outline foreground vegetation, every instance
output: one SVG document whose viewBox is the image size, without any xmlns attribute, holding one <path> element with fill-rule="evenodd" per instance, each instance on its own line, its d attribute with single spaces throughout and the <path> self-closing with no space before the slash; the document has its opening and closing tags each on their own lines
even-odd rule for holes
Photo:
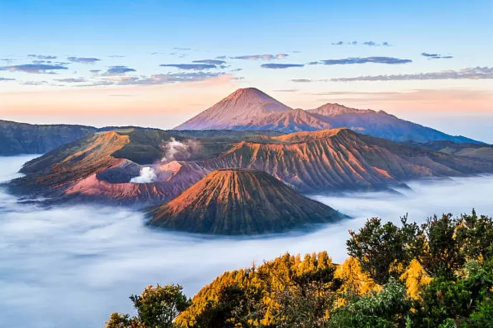
<svg viewBox="0 0 493 328">
<path fill-rule="evenodd" d="M 106 328 L 166 328 L 271 327 L 334 328 L 351 327 L 386 328 L 435 327 L 446 328 L 459 327 L 468 328 L 493 327 L 493 220 L 485 216 L 478 216 L 474 213 L 456 218 L 449 215 L 431 218 L 424 224 L 409 223 L 405 216 L 399 226 L 372 218 L 357 232 L 351 231 L 347 246 L 349 257 L 343 264 L 334 264 L 326 252 L 299 257 L 287 254 L 256 267 L 225 273 L 204 288 L 191 300 L 187 299 L 179 285 L 149 287 L 139 296 L 131 296 L 138 315 L 113 313 L 106 324 Z"/>
</svg>

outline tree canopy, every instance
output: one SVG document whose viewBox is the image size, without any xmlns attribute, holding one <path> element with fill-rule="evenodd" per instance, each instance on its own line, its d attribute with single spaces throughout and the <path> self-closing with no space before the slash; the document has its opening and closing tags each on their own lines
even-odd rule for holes
<svg viewBox="0 0 493 328">
<path fill-rule="evenodd" d="M 299 255 L 286 254 L 262 265 L 224 273 L 202 289 L 190 301 L 183 295 L 181 286 L 175 285 L 149 287 L 139 296 L 130 297 L 137 311 L 136 316 L 114 313 L 106 324 L 107 328 L 251 328 L 255 327 L 274 328 L 292 327 L 311 328 L 372 327 L 385 328 L 440 327 L 484 328 L 493 326 L 493 220 L 486 216 L 479 216 L 473 210 L 473 214 L 454 217 L 450 214 L 432 217 L 423 224 L 410 223 L 404 216 L 399 225 L 384 223 L 378 218 L 369 219 L 359 231 L 351 231 L 347 246 L 349 258 L 341 264 L 333 263 L 327 252 L 308 254 L 302 259 Z"/>
</svg>

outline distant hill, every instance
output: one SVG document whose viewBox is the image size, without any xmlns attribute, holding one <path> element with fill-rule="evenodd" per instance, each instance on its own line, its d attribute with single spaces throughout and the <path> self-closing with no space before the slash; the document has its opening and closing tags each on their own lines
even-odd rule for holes
<svg viewBox="0 0 493 328">
<path fill-rule="evenodd" d="M 0 156 L 7 156 L 23 154 L 42 154 L 54 149 L 62 145 L 81 138 L 96 131 L 96 128 L 87 126 L 75 125 L 36 125 L 0 120 Z"/>
<path fill-rule="evenodd" d="M 457 143 L 480 143 L 476 141 L 462 136 L 452 136 L 431 128 L 427 127 L 408 121 L 400 119 L 395 116 L 382 111 L 362 110 L 350 108 L 337 104 L 325 104 L 323 106 L 307 111 L 319 119 L 328 123 L 334 128 L 340 128 L 345 127 L 353 130 L 357 132 L 383 138 L 394 141 L 407 141 L 409 140 L 422 143 L 431 141 L 442 140 L 451 141 Z"/>
<path fill-rule="evenodd" d="M 452 155 L 357 133 L 348 129 L 338 129 L 304 132 L 275 136 L 254 132 L 243 131 L 227 136 L 221 130 L 216 138 L 211 130 L 205 134 L 198 130 L 196 138 L 193 131 L 166 131 L 134 128 L 93 134 L 63 146 L 27 163 L 21 170 L 26 176 L 10 182 L 11 190 L 18 193 L 51 197 L 55 200 L 76 200 L 114 201 L 126 204 L 166 202 L 176 197 L 208 174 L 219 169 L 252 169 L 264 171 L 285 183 L 298 192 L 307 193 L 376 190 L 402 186 L 409 180 L 438 177 L 465 176 L 483 173 L 493 173 L 493 161 Z"/>
<path fill-rule="evenodd" d="M 456 143 L 449 141 L 436 141 L 432 142 L 424 143 L 408 142 L 408 144 L 415 146 L 456 156 L 460 156 L 488 160 L 493 161 L 493 146 L 484 144 L 464 143 Z"/>
<path fill-rule="evenodd" d="M 277 232 L 281 232 L 308 224 L 333 222 L 345 217 L 336 211 L 323 204 L 300 195 L 282 182 L 263 171 L 236 169 L 221 169 L 212 172 L 192 186 L 175 199 L 166 204 L 159 206 L 151 212 L 152 220 L 148 224 L 174 230 L 210 234 L 246 235 Z"/>
<path fill-rule="evenodd" d="M 293 109 L 255 88 L 243 88 L 238 90 L 208 109 L 182 124 L 173 130 L 181 136 L 192 135 L 198 137 L 221 136 L 225 137 L 246 135 L 250 131 L 257 131 L 265 135 L 274 135 L 304 131 L 313 131 L 345 127 L 360 133 L 400 142 L 411 141 L 422 143 L 437 141 L 451 141 L 456 143 L 483 144 L 475 140 L 460 136 L 452 136 L 431 128 L 400 119 L 383 111 L 361 110 L 347 107 L 337 104 L 327 104 L 311 110 Z M 37 125 L 0 120 L 0 156 L 24 154 L 44 154 L 60 146 L 82 138 L 91 133 L 118 130 L 157 130 L 134 127 L 106 127 L 98 129 L 89 126 L 73 125 Z M 146 151 L 147 158 L 139 158 L 143 162 L 149 161 L 160 150 L 156 150 L 153 155 Z M 141 155 L 133 154 L 134 158 Z M 247 132 L 233 132 L 233 130 Z M 213 130 L 224 130 L 219 132 Z"/>
<path fill-rule="evenodd" d="M 240 130 L 270 130 L 288 133 L 303 131 L 313 131 L 325 129 L 346 127 L 360 133 L 383 138 L 394 141 L 407 141 L 426 142 L 440 140 L 452 141 L 458 143 L 481 143 L 462 136 L 452 136 L 431 128 L 401 119 L 382 111 L 362 110 L 347 107 L 337 104 L 326 104 L 315 109 L 305 111 L 301 109 L 292 109 L 259 90 L 255 88 L 239 89 L 218 103 L 184 123 L 174 129 L 179 130 L 229 129 Z"/>
</svg>

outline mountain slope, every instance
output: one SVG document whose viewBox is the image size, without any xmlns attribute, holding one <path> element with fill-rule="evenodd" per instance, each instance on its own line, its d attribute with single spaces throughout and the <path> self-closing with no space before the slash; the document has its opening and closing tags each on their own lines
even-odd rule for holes
<svg viewBox="0 0 493 328">
<path fill-rule="evenodd" d="M 212 170 L 219 168 L 236 168 L 257 169 L 265 171 L 302 192 L 338 191 L 343 190 L 368 190 L 384 188 L 394 185 L 400 185 L 407 180 L 430 177 L 461 176 L 489 172 L 493 172 L 493 163 L 487 161 L 458 157 L 409 146 L 378 138 L 358 134 L 348 129 L 335 129 L 312 132 L 302 132 L 276 137 L 271 137 L 269 142 L 240 142 L 219 157 L 196 163 L 200 166 Z"/>
<path fill-rule="evenodd" d="M 459 156 L 475 158 L 493 161 L 493 146 L 491 145 L 480 144 L 460 143 L 455 143 L 451 141 L 435 141 L 431 142 L 425 143 L 420 143 L 408 142 L 408 144 L 419 147 L 452 155 Z"/>
<path fill-rule="evenodd" d="M 159 206 L 151 212 L 152 218 L 149 224 L 169 229 L 198 233 L 235 235 L 242 234 L 256 234 L 274 232 L 280 232 L 307 224 L 333 222 L 344 217 L 336 211 L 325 205 L 302 196 L 297 193 L 280 181 L 263 171 L 251 170 L 224 169 L 214 171 L 188 189 L 182 194 L 167 204 Z"/>
<path fill-rule="evenodd" d="M 442 140 L 452 141 L 458 143 L 481 143 L 462 136 L 452 136 L 431 128 L 401 119 L 382 111 L 362 110 L 351 108 L 337 104 L 326 104 L 317 108 L 305 111 L 298 109 L 294 110 L 255 88 L 239 89 L 218 103 L 174 129 L 179 130 L 233 129 L 238 130 L 268 130 L 289 133 L 301 131 L 313 131 L 332 128 L 348 128 L 360 133 L 388 139 L 394 141 L 414 141 L 423 143 L 431 141 Z"/>
<path fill-rule="evenodd" d="M 210 172 L 194 163 L 193 161 L 215 158 L 234 144 L 243 140 L 258 141 L 268 139 L 269 135 L 261 135 L 247 131 L 237 131 L 232 133 L 221 131 L 179 131 L 173 132 L 151 129 L 125 128 L 113 131 L 99 132 L 58 148 L 25 164 L 21 170 L 26 176 L 12 181 L 9 186 L 11 191 L 20 194 L 47 197 L 53 197 L 53 201 L 80 201 L 84 200 L 113 201 L 120 203 L 151 203 L 171 200 Z M 151 175 L 144 180 L 143 176 L 145 172 Z M 138 183 L 131 180 L 140 177 Z"/>
<path fill-rule="evenodd" d="M 62 190 L 71 185 L 75 182 L 97 173 L 121 164 L 125 160 L 112 157 L 111 154 L 120 149 L 130 142 L 128 136 L 121 135 L 113 131 L 109 132 L 94 134 L 61 147 L 45 155 L 26 163 L 20 171 L 28 176 L 13 180 L 10 186 L 15 190 L 18 188 L 34 193 L 42 191 L 45 196 L 53 194 L 59 194 L 58 191 Z"/>
<path fill-rule="evenodd" d="M 250 120 L 273 113 L 286 111 L 290 110 L 290 108 L 259 90 L 255 88 L 244 88 L 236 91 L 213 106 L 175 128 L 177 130 L 194 130 L 217 129 L 232 129 L 234 126 L 247 124 Z"/>
<path fill-rule="evenodd" d="M 7 156 L 23 154 L 42 154 L 54 149 L 62 145 L 81 138 L 96 131 L 94 127 L 75 125 L 36 125 L 0 120 L 0 156 Z"/>
<path fill-rule="evenodd" d="M 313 131 L 325 129 L 330 129 L 331 127 L 330 123 L 324 121 L 316 117 L 301 109 L 292 110 L 271 114 L 265 117 L 261 116 L 253 119 L 246 124 L 232 127 L 236 130 L 254 130 L 277 131 L 287 133 L 302 131 Z"/>
<path fill-rule="evenodd" d="M 483 159 L 457 156 L 360 134 L 348 129 L 338 129 L 296 133 L 278 136 L 251 134 L 234 134 L 229 138 L 219 131 L 219 137 L 213 137 L 209 131 L 207 137 L 191 138 L 192 132 L 174 134 L 167 131 L 130 129 L 98 133 L 61 147 L 26 164 L 21 171 L 27 175 L 10 183 L 11 190 L 18 193 L 52 197 L 56 200 L 110 200 L 122 203 L 152 203 L 169 201 L 214 170 L 229 168 L 255 169 L 264 171 L 287 184 L 298 192 L 311 193 L 382 189 L 405 184 L 408 180 L 435 177 L 465 176 L 484 173 L 493 173 L 493 162 Z"/>
<path fill-rule="evenodd" d="M 334 128 L 346 127 L 359 133 L 366 134 L 394 141 L 413 141 L 421 143 L 438 140 L 446 140 L 461 143 L 478 143 L 477 141 L 461 136 L 452 136 L 431 128 L 427 127 L 408 121 L 400 119 L 383 111 L 361 110 L 350 108 L 337 104 L 326 104 L 315 109 L 308 110 L 309 113 L 322 120 L 328 123 Z"/>
</svg>

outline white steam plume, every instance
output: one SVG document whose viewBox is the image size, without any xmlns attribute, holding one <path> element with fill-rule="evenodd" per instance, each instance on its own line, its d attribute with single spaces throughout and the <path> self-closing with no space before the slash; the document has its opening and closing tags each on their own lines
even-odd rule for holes
<svg viewBox="0 0 493 328">
<path fill-rule="evenodd" d="M 152 167 L 143 167 L 140 171 L 140 175 L 131 179 L 130 182 L 135 183 L 143 183 L 141 184 L 149 183 L 153 183 L 157 177 L 157 176 Z"/>
<path fill-rule="evenodd" d="M 169 162 L 175 160 L 185 160 L 191 157 L 193 151 L 198 149 L 200 147 L 200 143 L 194 140 L 186 140 L 183 142 L 178 141 L 173 137 L 171 137 L 169 142 L 165 144 L 161 147 L 164 151 L 164 155 L 161 160 L 161 162 Z"/>
</svg>

